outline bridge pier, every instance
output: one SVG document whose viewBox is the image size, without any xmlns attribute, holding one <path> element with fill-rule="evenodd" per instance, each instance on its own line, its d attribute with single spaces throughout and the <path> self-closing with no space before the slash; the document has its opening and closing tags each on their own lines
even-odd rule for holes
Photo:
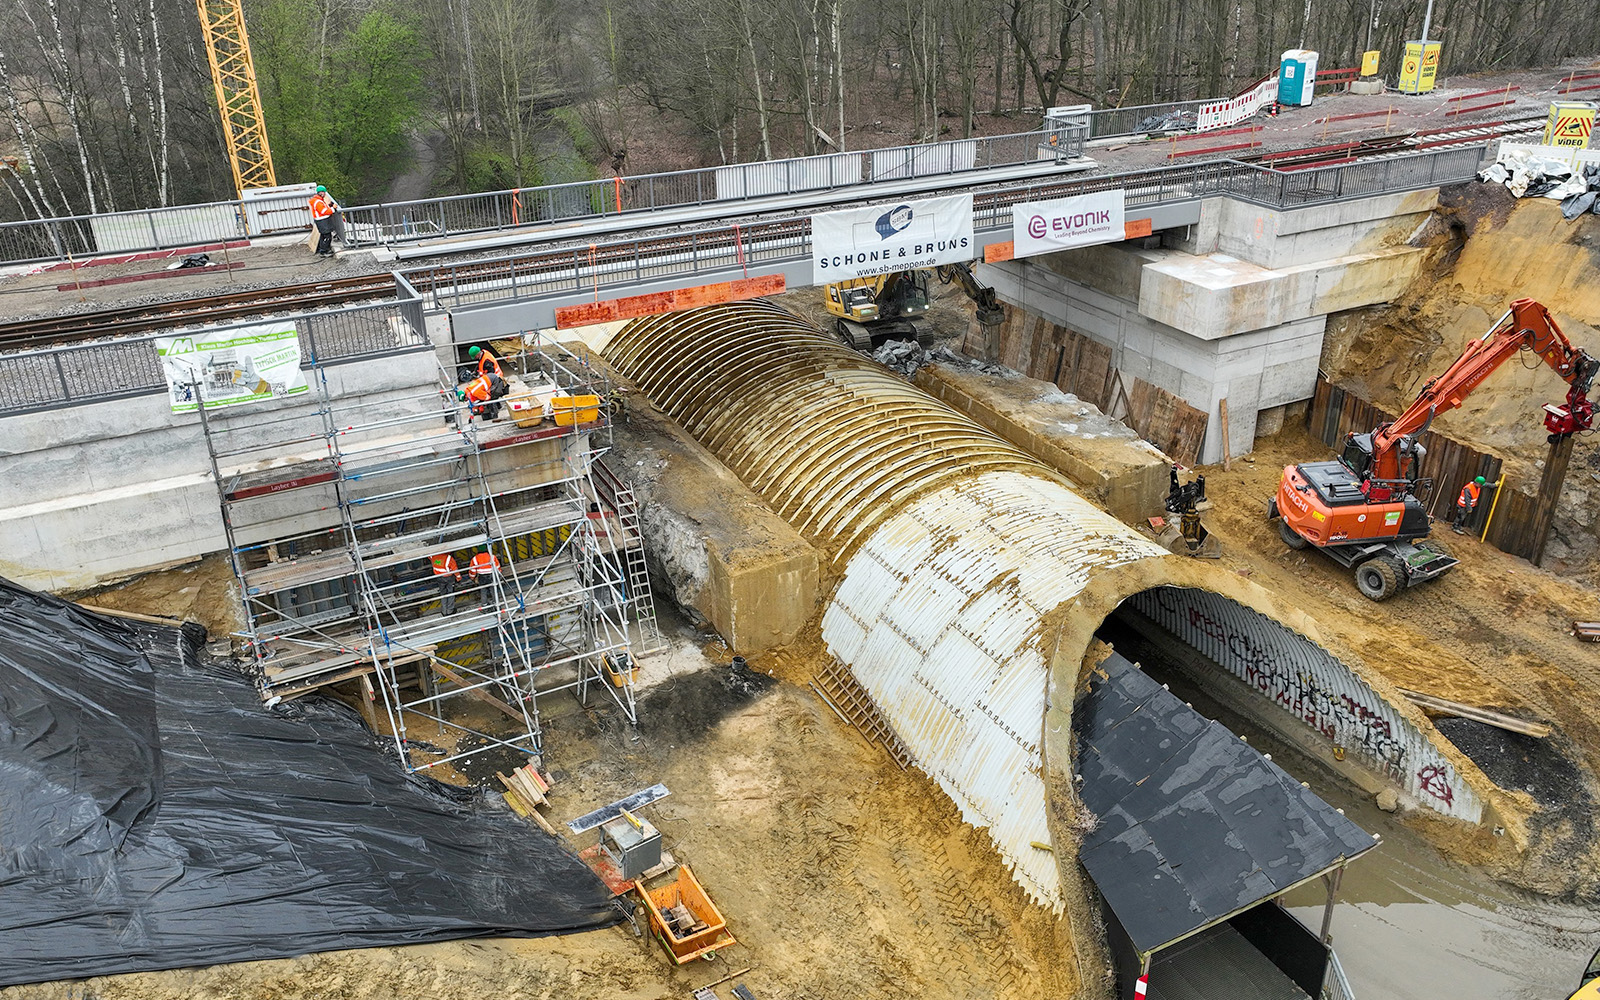
<svg viewBox="0 0 1600 1000">
<path fill-rule="evenodd" d="M 1113 364 L 1128 387 L 1136 377 L 1172 393 L 1210 415 L 1200 462 L 1221 460 L 1220 402 L 1228 400 L 1230 454 L 1249 453 L 1258 430 L 1281 427 L 1283 406 L 1311 398 L 1328 314 L 1394 300 L 1417 278 L 1423 251 L 1407 243 L 1437 206 L 1437 188 L 1289 210 L 1269 209 L 1229 198 L 1202 201 L 1199 222 L 1143 239 L 979 266 L 979 274 L 1009 305 L 1083 334 L 1111 348 Z"/>
</svg>

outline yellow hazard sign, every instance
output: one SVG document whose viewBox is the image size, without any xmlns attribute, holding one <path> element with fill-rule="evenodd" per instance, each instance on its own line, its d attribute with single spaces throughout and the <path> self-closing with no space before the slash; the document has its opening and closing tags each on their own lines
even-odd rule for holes
<svg viewBox="0 0 1600 1000">
<path fill-rule="evenodd" d="M 1592 102 L 1556 101 L 1551 104 L 1544 136 L 1544 145 L 1581 149 L 1588 148 L 1596 117 L 1597 105 Z"/>
<path fill-rule="evenodd" d="M 1376 50 L 1370 50 L 1363 53 L 1360 71 L 1362 77 L 1375 76 L 1379 70 L 1380 52 Z"/>
<path fill-rule="evenodd" d="M 1426 43 L 1412 41 L 1406 42 L 1399 81 L 1399 89 L 1401 93 L 1418 94 L 1431 92 L 1435 87 L 1443 43 L 1431 41 Z"/>
</svg>

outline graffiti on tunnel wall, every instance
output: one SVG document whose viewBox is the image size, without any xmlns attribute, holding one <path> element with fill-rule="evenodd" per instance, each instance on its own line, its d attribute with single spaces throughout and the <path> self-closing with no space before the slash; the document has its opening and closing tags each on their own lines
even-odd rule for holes
<svg viewBox="0 0 1600 1000">
<path fill-rule="evenodd" d="M 1426 736 L 1332 655 L 1274 620 L 1219 595 L 1187 588 L 1159 587 L 1135 595 L 1128 604 L 1285 709 L 1332 743 L 1375 770 L 1385 773 L 1429 808 L 1476 823 L 1482 815 L 1482 802 Z"/>
</svg>

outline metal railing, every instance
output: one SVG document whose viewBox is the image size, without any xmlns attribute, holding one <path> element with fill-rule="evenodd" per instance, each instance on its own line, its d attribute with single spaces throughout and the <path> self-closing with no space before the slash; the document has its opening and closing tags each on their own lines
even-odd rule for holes
<svg viewBox="0 0 1600 1000">
<path fill-rule="evenodd" d="M 1321 1000 L 1355 1000 L 1355 995 L 1335 951 L 1330 947 L 1328 954 L 1328 964 L 1324 979 Z"/>
<path fill-rule="evenodd" d="M 421 300 L 430 309 L 455 309 L 495 302 L 568 296 L 630 288 L 658 278 L 718 274 L 770 264 L 791 264 L 811 257 L 810 227 L 805 216 L 671 237 L 638 238 L 585 247 L 535 251 L 495 261 L 416 268 L 397 276 L 406 286 L 428 289 Z M 1217 197 L 1232 197 L 1270 208 L 1291 209 L 1473 180 L 1483 151 L 1480 146 L 1290 172 L 1229 160 L 1207 161 L 1120 174 L 1037 180 L 975 195 L 974 228 L 979 233 L 1010 229 L 1014 204 L 1120 189 L 1130 210 Z"/>
<path fill-rule="evenodd" d="M 917 177 L 952 175 L 1081 156 L 1088 132 L 1084 126 L 1068 126 L 1047 130 L 679 171 L 349 208 L 343 212 L 351 245 L 386 245 L 561 222 L 582 221 L 638 213 L 865 186 Z"/>
<path fill-rule="evenodd" d="M 168 391 L 155 342 L 157 334 L 0 355 L 0 414 L 6 415 Z M 302 313 L 271 320 L 275 323 L 295 322 L 304 367 L 311 367 L 314 358 L 324 364 L 338 364 L 373 356 L 426 348 L 429 343 L 422 326 L 420 303 L 414 299 L 353 306 L 314 313 Z M 184 330 L 184 334 L 217 333 L 259 325 L 263 320 Z"/>
<path fill-rule="evenodd" d="M 1160 104 L 1092 110 L 1089 115 L 1091 129 L 1089 138 L 1094 139 L 1143 134 L 1151 132 L 1194 128 L 1197 109 L 1208 101 L 1195 100 Z"/>
</svg>

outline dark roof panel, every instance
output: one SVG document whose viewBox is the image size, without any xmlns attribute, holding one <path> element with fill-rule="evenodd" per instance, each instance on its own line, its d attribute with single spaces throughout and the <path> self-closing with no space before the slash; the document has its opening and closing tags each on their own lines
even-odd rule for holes
<svg viewBox="0 0 1600 1000">
<path fill-rule="evenodd" d="M 1224 727 L 1195 712 L 1122 657 L 1113 653 L 1099 668 L 1074 713 L 1081 798 L 1098 819 L 1097 827 L 1084 837 L 1079 856 L 1139 952 L 1149 952 L 1285 890 L 1375 846 L 1375 840 Z"/>
</svg>

